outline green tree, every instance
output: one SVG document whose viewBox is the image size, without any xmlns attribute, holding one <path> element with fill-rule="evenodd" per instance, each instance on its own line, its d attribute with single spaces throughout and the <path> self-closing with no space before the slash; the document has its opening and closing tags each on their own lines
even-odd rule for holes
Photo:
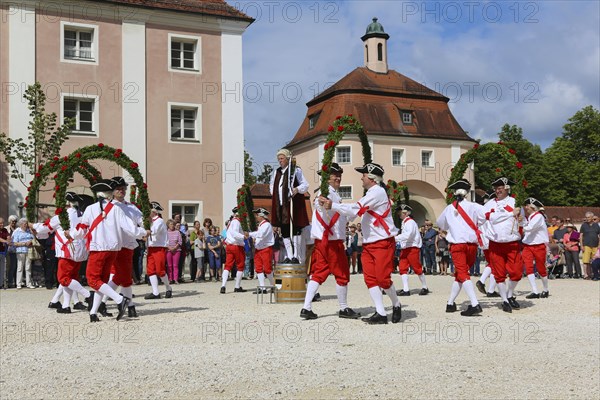
<svg viewBox="0 0 600 400">
<path fill-rule="evenodd" d="M 46 113 L 45 108 L 46 97 L 38 81 L 34 85 L 29 85 L 23 97 L 27 100 L 30 112 L 31 120 L 28 125 L 28 136 L 26 141 L 21 138 L 15 139 L 4 133 L 0 133 L 0 151 L 10 168 L 10 176 L 21 181 L 22 185 L 27 186 L 24 180 L 26 175 L 34 175 L 40 164 L 44 164 L 56 157 L 60 156 L 60 150 L 63 144 L 67 139 L 75 123 L 73 119 L 65 119 L 64 125 L 57 125 L 57 113 Z"/>
<path fill-rule="evenodd" d="M 563 137 L 572 142 L 580 158 L 592 163 L 596 163 L 600 162 L 600 112 L 590 105 L 578 111 L 574 116 L 569 119 L 569 123 L 563 126 Z"/>
<path fill-rule="evenodd" d="M 256 176 L 254 176 L 254 170 L 253 165 L 254 161 L 250 155 L 245 149 L 244 151 L 244 183 L 251 186 L 252 185 L 256 183 Z"/>
<path fill-rule="evenodd" d="M 263 163 L 263 171 L 258 175 L 257 180 L 258 183 L 269 184 L 270 182 L 271 177 L 273 169 L 273 166 L 270 164 L 265 163 L 264 165 Z"/>
</svg>

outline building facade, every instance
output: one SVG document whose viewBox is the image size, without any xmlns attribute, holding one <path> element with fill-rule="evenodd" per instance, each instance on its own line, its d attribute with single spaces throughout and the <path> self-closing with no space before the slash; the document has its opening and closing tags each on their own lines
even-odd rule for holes
<svg viewBox="0 0 600 400">
<path fill-rule="evenodd" d="M 154 0 L 113 0 L 45 2 L 23 0 L 19 2 L 2 2 L 0 9 L 0 80 L 3 94 L 0 106 L 0 130 L 15 138 L 27 138 L 27 127 L 30 117 L 23 95 L 27 86 L 39 80 L 47 97 L 46 111 L 77 120 L 76 126 L 61 152 L 64 156 L 79 147 L 101 143 L 120 149 L 136 162 L 148 185 L 150 197 L 163 205 L 169 216 L 180 212 L 188 223 L 208 216 L 216 222 L 225 220 L 236 201 L 235 192 L 244 183 L 243 150 L 244 131 L 243 104 L 234 92 L 243 86 L 242 65 L 242 35 L 253 20 L 220 0 L 184 0 L 173 2 Z M 2 162 L 0 194 L 0 216 L 18 214 L 27 189 L 17 180 L 9 178 L 7 165 Z M 126 173 L 109 162 L 91 161 L 107 177 L 122 175 L 132 183 Z M 51 202 L 51 190 L 40 194 L 41 203 Z M 73 187 L 81 187 L 88 184 L 77 176 Z"/>
<path fill-rule="evenodd" d="M 402 182 L 408 186 L 413 215 L 420 224 L 426 219 L 435 220 L 446 205 L 444 192 L 453 165 L 459 160 L 461 155 L 473 147 L 474 142 L 461 127 L 452 114 L 448 106 L 448 98 L 389 68 L 387 62 L 387 41 L 389 37 L 375 17 L 362 38 L 364 45 L 364 66 L 354 70 L 309 102 L 306 115 L 296 134 L 287 146 L 294 154 L 312 188 L 318 187 L 320 182 L 319 171 L 329 127 L 338 116 L 351 114 L 361 122 L 367 134 L 371 148 L 373 161 L 383 166 L 386 172 L 384 178 Z M 362 147 L 358 135 L 346 135 L 336 148 L 336 160 L 344 169 L 341 194 L 345 201 L 356 201 L 364 195 L 359 175 L 353 168 L 363 165 Z M 467 171 L 466 178 L 473 182 L 473 168 Z"/>
</svg>

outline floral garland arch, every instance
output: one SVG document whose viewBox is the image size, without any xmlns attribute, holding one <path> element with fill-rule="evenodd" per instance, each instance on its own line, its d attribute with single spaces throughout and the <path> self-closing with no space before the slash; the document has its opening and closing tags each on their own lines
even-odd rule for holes
<svg viewBox="0 0 600 400">
<path fill-rule="evenodd" d="M 245 184 L 238 189 L 237 194 L 237 200 L 238 214 L 240 217 L 242 228 L 245 232 L 254 231 L 257 229 L 256 223 L 256 219 L 252 210 L 254 209 L 253 200 L 251 195 L 250 186 Z"/>
<path fill-rule="evenodd" d="M 408 205 L 409 201 L 409 195 L 408 188 L 405 184 L 401 182 L 399 183 L 393 180 L 388 180 L 386 185 L 386 189 L 388 196 L 393 203 L 392 210 L 392 214 L 395 225 L 399 228 L 401 227 L 401 220 L 397 212 L 401 204 L 405 204 Z"/>
<path fill-rule="evenodd" d="M 324 148 L 324 155 L 322 160 L 321 173 L 321 179 L 320 192 L 323 197 L 329 196 L 329 185 L 330 169 L 335 153 L 335 149 L 346 133 L 354 133 L 358 134 L 361 143 L 364 163 L 372 163 L 372 155 L 370 145 L 367 136 L 361 123 L 350 114 L 343 116 L 337 116 L 333 124 L 328 127 L 328 134 Z"/>
<path fill-rule="evenodd" d="M 451 170 L 451 174 L 447 184 L 449 185 L 462 178 L 470 163 L 479 161 L 478 157 L 482 149 L 487 147 L 491 147 L 495 155 L 499 156 L 502 161 L 502 165 L 496 168 L 496 173 L 514 181 L 516 184 L 511 187 L 511 196 L 514 197 L 517 205 L 521 205 L 527 196 L 526 191 L 528 183 L 524 175 L 523 165 L 516 156 L 516 151 L 507 147 L 502 141 L 497 143 L 475 144 L 472 149 L 461 155 L 460 159 Z M 447 204 L 451 204 L 455 199 L 452 190 L 446 188 L 446 200 Z"/>
<path fill-rule="evenodd" d="M 37 171 L 34 175 L 33 180 L 29 182 L 28 193 L 26 197 L 24 206 L 26 210 L 26 216 L 29 221 L 34 221 L 37 219 L 36 206 L 38 199 L 38 191 L 46 181 L 48 176 L 54 174 L 53 178 L 56 179 L 58 177 L 58 173 L 64 171 L 67 167 L 64 163 L 67 159 L 67 157 L 62 158 L 55 156 L 52 161 L 45 164 L 40 164 Z M 101 173 L 93 166 L 89 164 L 87 161 L 77 167 L 76 172 L 80 173 L 91 185 L 98 179 L 101 179 Z M 56 199 L 57 195 L 56 190 L 52 197 Z"/>
<path fill-rule="evenodd" d="M 72 177 L 75 171 L 80 170 L 82 165 L 89 167 L 88 160 L 95 159 L 102 159 L 114 162 L 129 173 L 133 178 L 138 192 L 137 201 L 131 202 L 138 207 L 142 213 L 144 218 L 144 225 L 145 229 L 150 229 L 150 203 L 148 195 L 147 186 L 138 168 L 138 164 L 134 162 L 120 149 L 116 149 L 100 143 L 97 145 L 93 145 L 81 148 L 74 151 L 69 155 L 64 157 L 60 160 L 60 170 L 55 177 L 56 210 L 55 213 L 59 216 L 63 229 L 68 229 L 69 225 L 68 217 L 65 209 L 66 205 L 65 195 L 67 190 L 68 182 Z M 98 179 L 100 175 L 95 175 L 93 180 Z"/>
</svg>

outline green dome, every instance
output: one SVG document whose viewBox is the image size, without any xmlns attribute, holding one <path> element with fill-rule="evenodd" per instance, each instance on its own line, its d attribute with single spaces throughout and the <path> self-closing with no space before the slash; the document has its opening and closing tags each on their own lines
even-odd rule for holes
<svg viewBox="0 0 600 400">
<path fill-rule="evenodd" d="M 378 17 L 374 17 L 371 24 L 369 24 L 366 30 L 366 35 L 373 34 L 385 34 L 384 29 L 382 25 L 378 22 Z"/>
</svg>

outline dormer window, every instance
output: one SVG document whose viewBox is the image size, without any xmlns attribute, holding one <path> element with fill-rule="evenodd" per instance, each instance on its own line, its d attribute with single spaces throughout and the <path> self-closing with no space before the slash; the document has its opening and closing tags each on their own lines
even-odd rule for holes
<svg viewBox="0 0 600 400">
<path fill-rule="evenodd" d="M 402 119 L 402 123 L 405 125 L 412 125 L 413 123 L 413 119 L 412 112 L 408 111 L 401 111 Z"/>
<path fill-rule="evenodd" d="M 320 112 L 309 117 L 309 130 L 314 128 L 316 125 L 320 115 Z"/>
</svg>

